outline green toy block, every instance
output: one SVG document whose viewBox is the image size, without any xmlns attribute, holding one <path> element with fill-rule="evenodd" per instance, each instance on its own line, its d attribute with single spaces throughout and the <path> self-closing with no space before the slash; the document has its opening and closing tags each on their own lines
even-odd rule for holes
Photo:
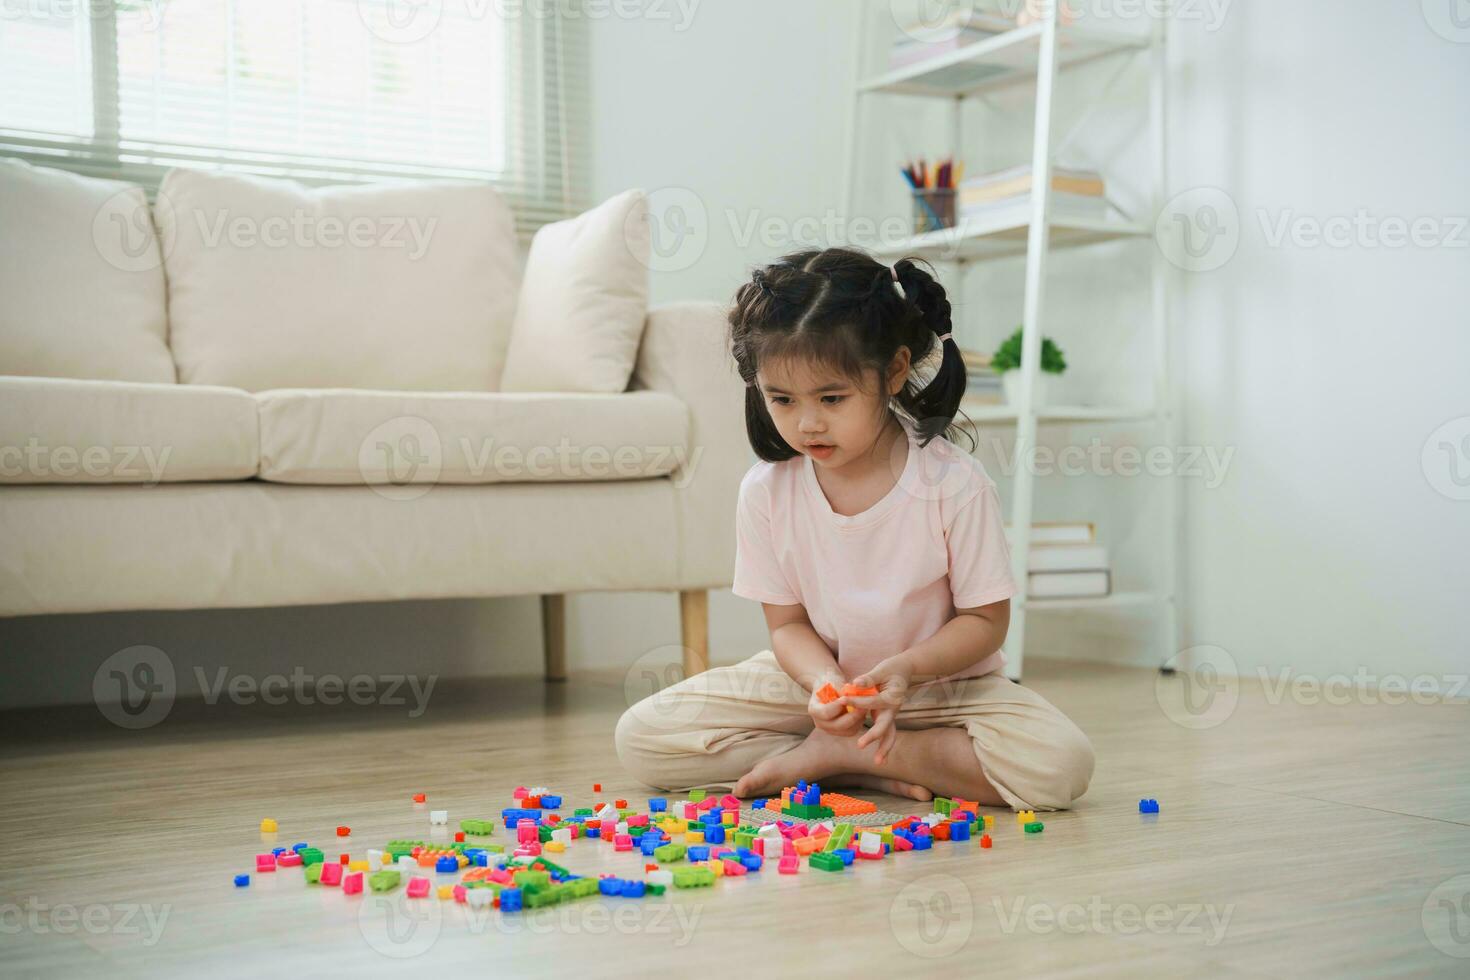
<svg viewBox="0 0 1470 980">
<path fill-rule="evenodd" d="M 839 823 L 834 825 L 832 832 L 822 850 L 829 853 L 841 848 L 847 847 L 851 840 L 854 829 L 853 825 L 849 823 Z"/>
<path fill-rule="evenodd" d="M 311 866 L 322 863 L 325 859 L 322 850 L 312 847 L 303 848 L 300 852 L 299 851 L 304 866 Z"/>
<path fill-rule="evenodd" d="M 543 844 L 549 842 L 552 838 L 552 832 L 553 828 L 546 826 L 540 826 L 538 829 L 539 842 Z"/>
<path fill-rule="evenodd" d="M 661 884 L 645 884 L 645 895 L 656 896 L 660 896 L 664 894 L 665 890 L 665 886 Z"/>
<path fill-rule="evenodd" d="M 952 800 L 948 798 L 937 797 L 932 801 L 933 807 L 933 811 L 945 815 L 950 814 L 953 806 Z"/>
<path fill-rule="evenodd" d="M 494 822 L 489 820 L 465 819 L 460 822 L 460 829 L 469 835 L 482 836 L 489 836 L 493 834 Z"/>
<path fill-rule="evenodd" d="M 751 832 L 745 832 L 741 831 L 734 834 L 735 846 L 738 848 L 750 848 L 756 835 Z"/>
<path fill-rule="evenodd" d="M 813 867 L 828 871 L 842 871 L 845 866 L 840 856 L 833 853 L 823 852 L 817 852 L 810 855 L 809 864 Z"/>
<path fill-rule="evenodd" d="M 819 805 L 799 804 L 788 804 L 780 810 L 783 815 L 793 816 L 803 820 L 818 820 L 831 818 L 836 815 L 831 808 Z"/>
<path fill-rule="evenodd" d="M 714 872 L 706 867 L 682 867 L 673 871 L 673 880 L 675 887 L 682 888 L 710 886 L 714 881 Z"/>
<path fill-rule="evenodd" d="M 1043 832 L 1044 823 L 1037 821 L 1033 822 L 1029 822 L 1024 825 L 1024 832 L 1030 834 Z"/>
<path fill-rule="evenodd" d="M 397 871 L 382 870 L 369 874 L 369 887 L 372 892 L 386 892 L 397 888 L 401 880 L 401 874 Z"/>
<path fill-rule="evenodd" d="M 589 807 L 582 807 L 574 810 L 572 815 L 586 817 L 594 815 L 594 809 Z"/>
<path fill-rule="evenodd" d="M 891 848 L 893 844 L 894 836 L 891 828 L 885 828 L 880 831 L 880 836 L 881 842 Z"/>
<path fill-rule="evenodd" d="M 688 801 L 696 803 L 701 802 L 706 798 L 706 791 L 701 789 L 690 790 L 688 797 Z"/>
<path fill-rule="evenodd" d="M 655 848 L 654 857 L 660 864 L 682 860 L 687 852 L 684 844 L 672 843 Z"/>
<path fill-rule="evenodd" d="M 305 877 L 306 884 L 318 884 L 320 880 L 322 868 L 322 863 L 318 862 L 304 867 Z"/>
<path fill-rule="evenodd" d="M 549 886 L 551 882 L 549 871 L 529 870 L 518 873 L 515 878 L 516 884 L 524 890 L 533 890 Z"/>
<path fill-rule="evenodd" d="M 584 877 L 575 879 L 567 883 L 574 897 L 579 898 L 588 897 L 599 893 L 598 879 Z"/>
</svg>

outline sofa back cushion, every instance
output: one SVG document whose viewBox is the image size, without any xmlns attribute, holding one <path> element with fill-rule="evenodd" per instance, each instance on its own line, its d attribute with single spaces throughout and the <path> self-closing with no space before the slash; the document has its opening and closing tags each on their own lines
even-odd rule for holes
<svg viewBox="0 0 1470 980">
<path fill-rule="evenodd" d="M 290 387 L 323 387 L 485 391 L 498 387 L 520 276 L 512 213 L 491 185 L 444 182 L 308 188 L 293 181 L 177 169 L 166 175 L 154 211 L 165 244 L 171 347 L 181 382 L 233 386 L 253 391 Z"/>
<path fill-rule="evenodd" d="M 162 258 L 145 193 L 138 185 L 81 176 L 4 157 L 0 162 L 0 375 L 40 376 L 169 383 L 175 381 L 173 364 L 166 344 L 167 318 Z"/>
</svg>

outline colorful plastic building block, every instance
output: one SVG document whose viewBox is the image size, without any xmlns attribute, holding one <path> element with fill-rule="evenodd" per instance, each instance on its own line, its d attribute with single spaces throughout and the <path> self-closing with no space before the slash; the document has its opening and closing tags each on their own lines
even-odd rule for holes
<svg viewBox="0 0 1470 980">
<path fill-rule="evenodd" d="M 959 821 L 949 825 L 950 837 L 950 841 L 967 841 L 971 839 L 970 826 L 969 822 Z"/>
<path fill-rule="evenodd" d="M 839 699 L 840 695 L 837 689 L 831 683 L 825 684 L 815 692 L 820 703 L 827 704 Z"/>
<path fill-rule="evenodd" d="M 800 859 L 793 854 L 788 856 L 784 856 L 779 860 L 778 867 L 779 874 L 798 874 L 800 863 Z"/>
<path fill-rule="evenodd" d="M 502 889 L 499 895 L 498 904 L 502 912 L 522 911 L 523 906 L 523 891 L 516 886 Z"/>
<path fill-rule="evenodd" d="M 335 864 L 322 864 L 319 878 L 320 884 L 331 886 L 337 886 L 341 884 L 343 877 L 343 866 L 339 863 Z"/>
<path fill-rule="evenodd" d="M 1025 833 L 1032 834 L 1041 833 L 1044 828 L 1044 823 L 1037 821 L 1033 821 L 1025 824 L 1023 829 Z"/>
<path fill-rule="evenodd" d="M 273 872 L 276 870 L 277 862 L 276 854 L 271 853 L 256 855 L 256 873 L 262 873 Z"/>
<path fill-rule="evenodd" d="M 304 867 L 304 880 L 306 884 L 319 884 L 324 864 L 313 864 Z"/>
<path fill-rule="evenodd" d="M 336 829 L 336 835 L 339 837 L 346 837 L 351 835 L 350 827 L 346 826 L 338 826 Z"/>
<path fill-rule="evenodd" d="M 1034 811 L 1028 810 L 1019 810 L 1016 816 L 1018 824 L 1023 825 L 1029 822 L 1033 822 L 1036 820 Z"/>
<path fill-rule="evenodd" d="M 814 867 L 829 871 L 840 871 L 846 866 L 840 856 L 834 853 L 824 852 L 820 852 L 810 855 L 809 864 Z"/>
<path fill-rule="evenodd" d="M 1139 802 L 1139 813 L 1151 813 L 1155 814 L 1159 813 L 1159 806 L 1157 800 L 1153 799 L 1141 799 Z"/>
<path fill-rule="evenodd" d="M 357 894 L 361 893 L 363 889 L 364 874 L 361 872 L 357 872 L 344 876 L 341 886 L 344 895 Z"/>
<path fill-rule="evenodd" d="M 299 852 L 286 852 L 277 856 L 276 862 L 278 867 L 291 867 L 300 866 L 304 863 Z"/>
<path fill-rule="evenodd" d="M 981 848 L 992 848 L 992 840 L 989 834 L 987 833 L 981 835 L 980 842 Z"/>
<path fill-rule="evenodd" d="M 249 874 L 239 874 L 234 876 L 234 883 L 235 887 L 247 887 L 250 883 L 250 878 Z"/>
<path fill-rule="evenodd" d="M 382 870 L 372 873 L 369 877 L 369 886 L 372 892 L 386 892 L 397 888 L 401 881 L 401 873 L 394 870 Z"/>
<path fill-rule="evenodd" d="M 447 810 L 432 810 L 430 813 L 430 825 L 443 825 L 447 824 L 448 814 Z"/>
<path fill-rule="evenodd" d="M 430 889 L 430 882 L 428 878 L 418 876 L 414 876 L 409 879 L 406 895 L 410 898 L 422 898 L 428 896 Z"/>
<path fill-rule="evenodd" d="M 260 829 L 262 833 L 275 833 L 278 829 L 277 820 L 270 818 L 265 818 L 261 820 Z"/>
</svg>

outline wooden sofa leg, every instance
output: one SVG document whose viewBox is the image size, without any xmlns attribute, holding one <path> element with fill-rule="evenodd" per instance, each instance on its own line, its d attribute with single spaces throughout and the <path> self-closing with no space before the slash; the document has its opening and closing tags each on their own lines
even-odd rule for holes
<svg viewBox="0 0 1470 980">
<path fill-rule="evenodd" d="M 541 607 L 543 631 L 545 680 L 558 682 L 566 680 L 565 641 L 566 636 L 565 623 L 565 594 L 542 594 L 541 599 Z"/>
<path fill-rule="evenodd" d="M 708 594 L 706 590 L 680 591 L 680 614 L 685 678 L 709 669 Z"/>
</svg>

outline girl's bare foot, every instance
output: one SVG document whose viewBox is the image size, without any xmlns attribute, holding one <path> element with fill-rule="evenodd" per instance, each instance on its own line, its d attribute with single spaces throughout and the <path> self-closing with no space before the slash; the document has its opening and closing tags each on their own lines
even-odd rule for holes
<svg viewBox="0 0 1470 980">
<path fill-rule="evenodd" d="M 896 779 L 861 773 L 845 773 L 829 777 L 833 786 L 855 786 L 874 790 L 895 796 L 911 799 L 920 802 L 928 802 L 934 798 L 934 794 L 925 787 Z"/>
<path fill-rule="evenodd" d="M 803 742 L 790 750 L 759 763 L 736 783 L 734 795 L 743 798 L 777 793 L 788 786 L 794 786 L 798 780 L 818 781 L 840 772 L 846 772 L 858 767 L 852 765 L 856 752 L 856 739 L 835 736 L 815 728 Z"/>
</svg>

